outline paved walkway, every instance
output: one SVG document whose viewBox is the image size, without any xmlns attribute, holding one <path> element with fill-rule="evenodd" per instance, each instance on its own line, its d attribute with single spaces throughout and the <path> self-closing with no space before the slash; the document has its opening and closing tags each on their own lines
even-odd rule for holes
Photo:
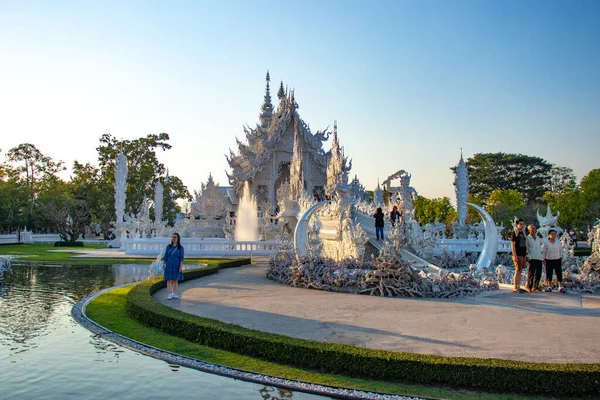
<svg viewBox="0 0 600 400">
<path fill-rule="evenodd" d="M 354 345 L 360 347 L 442 355 L 552 362 L 573 362 L 600 363 L 600 296 L 583 296 L 575 294 L 545 293 L 514 294 L 507 288 L 473 297 L 454 300 L 391 298 L 335 293 L 288 287 L 266 279 L 264 266 L 253 266 L 222 270 L 217 274 L 181 284 L 179 290 L 181 299 L 167 301 L 165 289 L 156 293 L 155 298 L 162 303 L 185 312 L 220 320 L 250 328 L 301 338 Z"/>
</svg>

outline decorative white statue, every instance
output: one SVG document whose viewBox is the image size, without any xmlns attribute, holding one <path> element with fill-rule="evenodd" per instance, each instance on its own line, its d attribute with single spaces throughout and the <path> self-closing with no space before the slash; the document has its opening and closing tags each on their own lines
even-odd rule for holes
<svg viewBox="0 0 600 400">
<path fill-rule="evenodd" d="M 553 215 L 549 204 L 547 207 L 546 216 L 540 216 L 539 209 L 536 211 L 537 219 L 539 223 L 540 227 L 538 231 L 544 239 L 548 239 L 548 231 L 551 229 L 555 230 L 559 238 L 564 230 L 558 226 L 558 219 L 560 214 L 560 210 L 557 215 Z"/>
</svg>

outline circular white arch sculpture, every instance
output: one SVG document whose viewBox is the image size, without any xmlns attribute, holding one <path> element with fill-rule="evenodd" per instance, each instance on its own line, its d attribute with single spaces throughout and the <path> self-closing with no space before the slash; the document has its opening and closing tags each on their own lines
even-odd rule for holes
<svg viewBox="0 0 600 400">
<path fill-rule="evenodd" d="M 299 257 L 307 253 L 308 233 L 308 227 L 309 221 L 314 212 L 321 208 L 326 204 L 330 202 L 329 200 L 325 200 L 318 203 L 309 208 L 300 218 L 297 223 L 294 234 L 294 245 L 296 252 L 297 256 Z"/>
<path fill-rule="evenodd" d="M 481 271 L 484 268 L 488 269 L 493 266 L 496 257 L 498 246 L 498 234 L 494 220 L 488 212 L 479 205 L 471 203 L 466 203 L 476 209 L 481 216 L 484 224 L 485 236 L 485 240 L 483 250 L 477 261 L 477 271 Z"/>
</svg>

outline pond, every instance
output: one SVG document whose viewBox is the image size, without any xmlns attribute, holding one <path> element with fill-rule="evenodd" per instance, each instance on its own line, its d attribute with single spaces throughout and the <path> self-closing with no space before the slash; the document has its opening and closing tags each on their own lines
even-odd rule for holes
<svg viewBox="0 0 600 400">
<path fill-rule="evenodd" d="M 96 336 L 75 322 L 71 316 L 71 308 L 80 299 L 93 292 L 116 285 L 144 279 L 148 271 L 148 265 L 119 264 L 115 265 L 71 265 L 13 264 L 14 277 L 0 286 L 0 385 L 2 397 L 20 399 L 56 399 L 75 398 L 98 399 L 200 399 L 322 399 L 323 397 L 246 382 L 185 368 L 139 354 Z"/>
</svg>

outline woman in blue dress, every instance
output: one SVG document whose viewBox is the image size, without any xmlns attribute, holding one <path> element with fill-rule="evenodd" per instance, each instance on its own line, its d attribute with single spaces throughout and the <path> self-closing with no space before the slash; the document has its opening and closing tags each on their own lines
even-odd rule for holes
<svg viewBox="0 0 600 400">
<path fill-rule="evenodd" d="M 177 233 L 173 233 L 171 242 L 166 247 L 162 258 L 165 262 L 164 278 L 167 282 L 168 295 L 167 300 L 178 299 L 178 297 L 176 293 L 179 281 L 184 279 L 182 269 L 182 265 L 184 258 L 184 249 L 181 245 L 180 235 Z"/>
</svg>

